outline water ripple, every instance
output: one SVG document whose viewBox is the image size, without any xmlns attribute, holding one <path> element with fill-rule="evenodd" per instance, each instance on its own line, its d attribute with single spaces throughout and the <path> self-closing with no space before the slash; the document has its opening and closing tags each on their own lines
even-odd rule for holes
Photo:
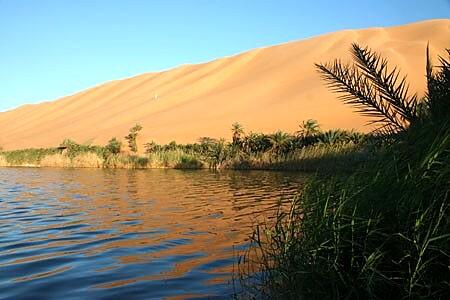
<svg viewBox="0 0 450 300">
<path fill-rule="evenodd" d="M 0 175 L 0 299 L 113 299 L 125 297 L 129 299 L 165 298 L 170 299 L 205 298 L 211 299 L 228 297 L 233 291 L 230 280 L 236 252 L 248 248 L 248 236 L 255 221 L 268 215 L 275 210 L 280 199 L 289 200 L 304 180 L 304 176 L 292 173 L 260 172 L 224 172 L 161 170 L 107 170 L 2 168 Z"/>
</svg>

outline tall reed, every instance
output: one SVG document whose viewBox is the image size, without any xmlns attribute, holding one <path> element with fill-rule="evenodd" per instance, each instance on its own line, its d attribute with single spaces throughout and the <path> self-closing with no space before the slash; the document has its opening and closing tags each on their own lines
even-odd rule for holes
<svg viewBox="0 0 450 300">
<path fill-rule="evenodd" d="M 289 210 L 280 209 L 274 221 L 257 227 L 253 236 L 253 246 L 244 258 L 241 270 L 247 270 L 246 265 L 256 263 L 260 268 L 258 272 L 240 273 L 244 289 L 242 295 L 249 297 L 275 299 L 450 299 L 450 115 L 450 50 L 447 50 L 449 59 L 440 58 L 441 65 L 434 72 L 427 52 L 427 82 L 428 90 L 423 102 L 418 103 L 417 95 L 409 95 L 405 80 L 397 81 L 399 74 L 397 70 L 387 71 L 387 61 L 369 49 L 354 44 L 352 50 L 356 63 L 352 65 L 344 65 L 338 60 L 331 64 L 317 66 L 332 90 L 341 93 L 340 100 L 358 108 L 363 114 L 374 117 L 374 123 L 381 126 L 377 129 L 391 145 L 378 155 L 379 159 L 367 164 L 349 176 L 339 176 L 311 181 L 293 201 Z"/>
</svg>

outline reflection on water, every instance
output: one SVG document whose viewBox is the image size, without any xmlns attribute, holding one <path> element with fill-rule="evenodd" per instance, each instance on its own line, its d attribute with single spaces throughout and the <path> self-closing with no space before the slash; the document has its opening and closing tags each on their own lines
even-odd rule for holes
<svg viewBox="0 0 450 300">
<path fill-rule="evenodd" d="M 237 250 L 245 249 L 252 222 L 267 215 L 281 197 L 288 197 L 297 190 L 303 179 L 299 174 L 268 172 L 222 172 L 165 170 L 29 169 L 0 169 L 0 299 L 60 299 L 64 298 L 103 299 L 116 299 L 125 297 L 129 299 L 226 297 L 233 289 L 230 280 Z"/>
</svg>

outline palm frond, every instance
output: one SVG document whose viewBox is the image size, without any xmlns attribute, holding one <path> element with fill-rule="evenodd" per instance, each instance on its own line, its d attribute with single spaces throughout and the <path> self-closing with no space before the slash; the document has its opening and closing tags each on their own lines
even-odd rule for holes
<svg viewBox="0 0 450 300">
<path fill-rule="evenodd" d="M 446 49 L 449 58 L 447 59 L 439 55 L 440 66 L 435 67 L 438 71 L 434 72 L 429 54 L 429 50 L 427 46 L 427 86 L 428 90 L 426 94 L 425 100 L 428 107 L 431 119 L 435 121 L 446 120 L 450 119 L 450 49 Z"/>
<path fill-rule="evenodd" d="M 357 44 L 353 43 L 352 46 L 352 53 L 358 67 L 371 82 L 375 85 L 383 100 L 387 102 L 395 108 L 395 110 L 406 122 L 411 123 L 417 120 L 417 94 L 409 95 L 409 84 L 406 83 L 406 75 L 399 81 L 400 73 L 396 67 L 390 72 L 388 68 L 388 61 L 375 52 L 371 51 L 368 47 L 363 48 Z"/>
<path fill-rule="evenodd" d="M 346 104 L 354 106 L 358 112 L 365 116 L 373 118 L 370 124 L 378 124 L 383 127 L 387 124 L 391 124 L 391 128 L 396 132 L 405 130 L 405 125 L 403 121 L 398 118 L 390 103 L 384 101 L 381 95 L 367 77 L 352 65 L 344 64 L 339 60 L 335 60 L 333 63 L 329 63 L 324 65 L 320 64 L 315 64 L 330 90 L 340 94 L 338 98 Z"/>
<path fill-rule="evenodd" d="M 409 95 L 409 86 L 406 81 L 406 77 L 399 79 L 400 73 L 396 67 L 390 72 L 388 66 L 388 61 L 368 48 L 363 48 L 356 44 L 352 44 L 352 53 L 355 63 L 351 64 L 343 64 L 340 60 L 336 60 L 332 63 L 324 64 L 316 64 L 317 69 L 321 74 L 327 85 L 332 91 L 340 94 L 339 99 L 345 103 L 354 106 L 358 112 L 373 119 L 369 124 L 380 125 L 375 131 L 379 133 L 382 132 L 391 134 L 397 132 L 406 131 L 410 124 L 416 121 L 418 117 L 417 108 L 417 95 Z"/>
</svg>

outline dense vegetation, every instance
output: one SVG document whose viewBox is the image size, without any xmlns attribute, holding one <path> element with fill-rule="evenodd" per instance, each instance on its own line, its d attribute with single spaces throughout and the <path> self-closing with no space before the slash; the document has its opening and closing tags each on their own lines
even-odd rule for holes
<svg viewBox="0 0 450 300">
<path fill-rule="evenodd" d="M 341 95 L 341 100 L 358 108 L 361 112 L 374 118 L 374 122 L 379 125 L 377 131 L 385 141 L 382 152 L 363 168 L 357 168 L 353 174 L 313 179 L 301 192 L 288 209 L 280 208 L 276 219 L 256 228 L 253 238 L 254 244 L 240 265 L 244 298 L 291 299 L 450 299 L 450 213 L 449 209 L 450 175 L 450 60 L 440 57 L 440 66 L 433 68 L 427 50 L 427 93 L 422 100 L 408 93 L 406 79 L 398 80 L 398 70 L 388 71 L 387 61 L 369 49 L 353 44 L 352 53 L 356 64 L 344 65 L 338 60 L 331 64 L 316 66 L 329 86 Z"/>
<path fill-rule="evenodd" d="M 0 154 L 0 165 L 20 166 L 87 167 L 126 168 L 205 168 L 218 169 L 222 168 L 235 169 L 321 170 L 331 171 L 358 164 L 366 160 L 371 156 L 379 141 L 377 137 L 352 131 L 338 130 L 321 131 L 318 123 L 314 120 L 308 120 L 300 124 L 298 131 L 292 134 L 279 131 L 271 134 L 255 133 L 245 134 L 244 129 L 239 123 L 233 123 L 231 130 L 231 143 L 221 139 L 206 137 L 200 138 L 197 143 L 185 144 L 178 144 L 174 141 L 164 145 L 159 145 L 152 141 L 144 144 L 145 153 L 139 155 L 137 140 L 142 127 L 138 124 L 132 127 L 126 138 L 129 152 L 124 148 L 122 142 L 114 136 L 105 146 L 95 146 L 88 144 L 80 144 L 68 139 L 62 142 L 59 148 L 45 149 L 30 149 L 14 151 L 5 151 Z"/>
</svg>

